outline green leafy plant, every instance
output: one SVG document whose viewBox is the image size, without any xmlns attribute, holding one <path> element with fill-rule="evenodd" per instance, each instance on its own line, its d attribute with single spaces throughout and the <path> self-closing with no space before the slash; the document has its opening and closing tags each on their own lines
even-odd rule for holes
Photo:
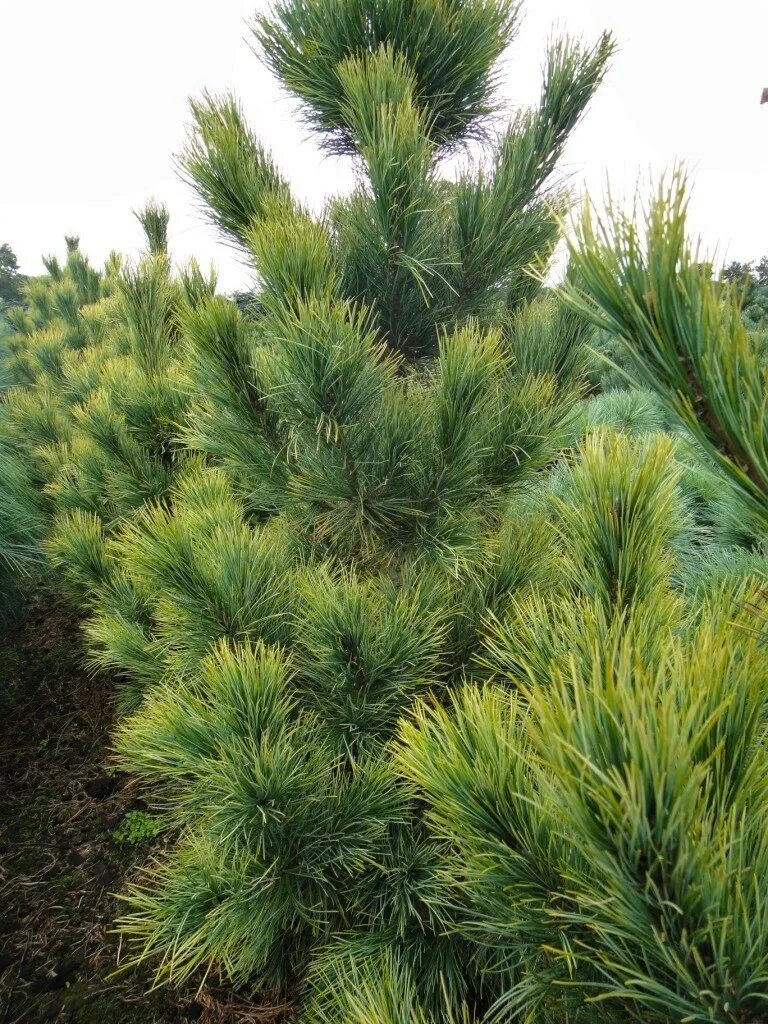
<svg viewBox="0 0 768 1024">
<path fill-rule="evenodd" d="M 114 841 L 121 846 L 135 846 L 149 842 L 156 838 L 163 828 L 163 821 L 146 812 L 139 810 L 127 811 L 118 827 L 113 832 Z"/>
</svg>

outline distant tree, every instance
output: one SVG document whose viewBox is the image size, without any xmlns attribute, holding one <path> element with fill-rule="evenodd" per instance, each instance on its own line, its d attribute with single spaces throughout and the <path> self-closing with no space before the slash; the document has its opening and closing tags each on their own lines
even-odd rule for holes
<svg viewBox="0 0 768 1024">
<path fill-rule="evenodd" d="M 744 263 L 737 261 L 733 261 L 725 267 L 722 272 L 722 278 L 731 283 L 746 282 L 750 280 L 752 276 L 752 263 Z"/>
<path fill-rule="evenodd" d="M 21 300 L 21 289 L 26 279 L 20 272 L 17 258 L 9 243 L 2 243 L 0 247 L 0 300 L 7 304 L 18 304 Z"/>
<path fill-rule="evenodd" d="M 742 310 L 745 322 L 752 330 L 768 322 L 768 256 L 764 256 L 757 264 L 745 263 L 734 261 L 723 269 L 722 278 L 731 283 L 739 285 L 743 288 Z"/>
</svg>

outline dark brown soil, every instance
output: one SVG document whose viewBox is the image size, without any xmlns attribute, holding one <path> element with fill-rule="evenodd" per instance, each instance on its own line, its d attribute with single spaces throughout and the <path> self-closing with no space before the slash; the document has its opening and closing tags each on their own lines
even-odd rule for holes
<svg viewBox="0 0 768 1024">
<path fill-rule="evenodd" d="M 65 604 L 43 591 L 27 599 L 16 618 L 0 631 L 0 1024 L 36 1024 L 46 1021 L 74 1024 L 173 1024 L 276 1020 L 276 1013 L 209 991 L 181 993 L 164 987 L 151 992 L 151 978 L 144 970 L 113 973 L 126 952 L 112 929 L 118 910 L 117 892 L 152 852 L 152 844 L 120 845 L 114 835 L 128 811 L 145 809 L 134 781 L 110 768 L 109 741 L 114 714 L 112 681 L 84 671 L 78 618 Z"/>
</svg>

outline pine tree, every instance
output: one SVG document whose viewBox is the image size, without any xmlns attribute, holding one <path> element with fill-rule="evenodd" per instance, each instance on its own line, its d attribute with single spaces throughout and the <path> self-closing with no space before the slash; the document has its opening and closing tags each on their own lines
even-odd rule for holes
<svg viewBox="0 0 768 1024">
<path fill-rule="evenodd" d="M 0 603 L 10 604 L 17 595 L 18 585 L 30 570 L 43 567 L 42 543 L 49 530 L 55 506 L 45 488 L 56 477 L 72 434 L 74 397 L 65 384 L 67 364 L 97 342 L 103 332 L 113 275 L 111 266 L 103 276 L 91 268 L 73 238 L 68 240 L 68 256 L 63 266 L 53 257 L 45 259 L 48 276 L 25 280 L 21 289 L 22 305 L 7 310 L 9 331 L 3 338 L 1 375 L 8 386 L 0 396 L 0 581 Z"/>
<path fill-rule="evenodd" d="M 232 98 L 207 95 L 192 104 L 192 130 L 180 165 L 217 226 L 254 261 L 259 287 L 248 309 L 209 293 L 182 309 L 179 320 L 190 398 L 182 436 L 205 460 L 190 458 L 163 501 L 144 507 L 107 540 L 80 548 L 102 553 L 111 583 L 98 592 L 88 630 L 97 663 L 120 669 L 143 690 L 142 704 L 120 727 L 116 741 L 123 763 L 149 780 L 181 830 L 177 848 L 132 893 L 124 928 L 171 981 L 208 968 L 263 994 L 302 1001 L 307 1020 L 349 1020 L 363 980 L 383 970 L 412 994 L 413 1014 L 481 1016 L 507 987 L 514 967 L 460 929 L 467 912 L 442 882 L 447 845 L 426 826 L 417 791 L 400 776 L 390 752 L 398 721 L 420 694 L 447 695 L 464 678 L 480 674 L 485 618 L 537 586 L 555 586 L 561 552 L 551 509 L 538 493 L 542 475 L 572 436 L 590 326 L 539 292 L 568 200 L 554 173 L 564 145 L 602 79 L 613 45 L 606 35 L 592 50 L 562 39 L 548 50 L 540 103 L 495 132 L 497 61 L 518 28 L 518 4 L 480 1 L 403 3 L 280 3 L 254 26 L 261 56 L 302 104 L 306 123 L 326 149 L 354 160 L 360 183 L 351 196 L 332 199 L 319 219 L 299 203 Z M 460 154 L 465 168 L 453 179 L 443 170 L 446 157 Z"/>
<path fill-rule="evenodd" d="M 766 869 L 765 713 L 768 683 L 765 655 L 765 561 L 758 551 L 766 532 L 759 499 L 762 418 L 753 396 L 766 390 L 756 340 L 743 329 L 738 293 L 716 281 L 685 236 L 683 181 L 678 178 L 650 204 L 644 231 L 614 207 L 596 228 L 590 209 L 572 244 L 573 276 L 563 290 L 571 306 L 613 334 L 629 368 L 677 423 L 677 435 L 594 434 L 552 491 L 554 522 L 563 547 L 558 584 L 513 600 L 489 628 L 483 660 L 491 679 L 487 686 L 466 685 L 446 703 L 424 702 L 401 725 L 397 762 L 425 799 L 427 826 L 448 844 L 444 880 L 454 888 L 454 903 L 472 907 L 459 929 L 517 968 L 493 1009 L 493 1019 L 551 1020 L 760 1022 L 766 1014 L 768 931 L 761 881 Z M 738 515 L 758 554 L 725 548 L 714 558 L 710 541 L 697 551 L 706 587 L 691 589 L 685 563 L 700 540 L 684 477 L 690 470 L 677 457 L 684 436 L 727 495 L 714 522 L 722 530 L 723 509 Z M 738 366 L 745 388 L 729 387 Z M 385 964 L 380 975 L 383 991 L 389 975 Z"/>
<path fill-rule="evenodd" d="M 66 388 L 79 399 L 72 410 L 71 435 L 56 473 L 47 488 L 53 504 L 53 515 L 45 546 L 50 562 L 71 596 L 88 610 L 108 608 L 121 633 L 118 653 L 105 659 L 94 653 L 95 666 L 117 668 L 127 685 L 122 688 L 122 702 L 129 707 L 139 701 L 149 655 L 146 642 L 149 613 L 147 596 L 116 569 L 110 543 L 149 506 L 169 501 L 171 488 L 190 457 L 178 434 L 186 410 L 188 390 L 179 324 L 183 313 L 215 292 L 215 276 L 203 274 L 194 261 L 177 276 L 173 276 L 167 249 L 168 211 L 153 201 L 136 215 L 145 231 L 147 249 L 137 264 L 124 263 L 115 278 L 111 307 L 103 322 L 104 339 L 67 365 Z"/>
<path fill-rule="evenodd" d="M 660 400 L 668 418 L 691 440 L 718 482 L 720 497 L 717 513 L 720 541 L 759 550 L 768 535 L 768 418 L 765 405 L 767 379 L 761 334 L 749 331 L 742 318 L 740 284 L 715 280 L 700 248 L 689 241 L 686 232 L 686 179 L 680 170 L 660 186 L 639 224 L 613 205 L 600 220 L 588 206 L 570 248 L 579 284 L 567 283 L 562 294 L 574 309 L 611 333 L 630 374 Z"/>
<path fill-rule="evenodd" d="M 194 262 L 174 278 L 167 251 L 168 212 L 154 201 L 136 215 L 145 231 L 147 250 L 135 266 L 112 253 L 102 273 L 93 269 L 80 251 L 77 237 L 66 238 L 67 256 L 63 265 L 54 256 L 44 259 L 48 275 L 29 281 L 23 308 L 12 309 L 7 370 L 12 382 L 0 408 L 0 441 L 4 454 L 0 474 L 7 497 L 7 522 L 16 528 L 9 536 L 5 567 L 18 567 L 21 554 L 40 564 L 48 554 L 46 570 L 62 569 L 57 578 L 76 602 L 87 607 L 104 600 L 100 592 L 106 588 L 112 600 L 127 606 L 133 616 L 142 605 L 137 595 L 110 576 L 106 542 L 119 526 L 150 501 L 163 499 L 187 454 L 176 437 L 186 403 L 178 325 L 180 309 L 215 291 L 215 278 L 203 275 Z"/>
<path fill-rule="evenodd" d="M 461 929 L 516 968 L 491 1019 L 642 1021 L 663 1024 L 675 1021 L 757 1022 L 765 1019 L 768 931 L 761 882 L 766 866 L 765 708 L 768 672 L 759 624 L 765 613 L 761 581 L 748 573 L 692 603 L 674 586 L 675 552 L 672 533 L 684 525 L 669 442 L 650 441 L 638 455 L 629 439 L 608 441 L 597 437 L 575 468 L 568 502 L 559 506 L 572 582 L 563 592 L 540 592 L 511 606 L 490 631 L 486 660 L 494 685 L 464 687 L 445 706 L 424 703 L 402 726 L 398 763 L 427 801 L 427 825 L 449 845 L 444 879 L 452 879 L 454 901 L 470 907 Z"/>
<path fill-rule="evenodd" d="M 136 265 L 125 263 L 115 278 L 111 307 L 103 321 L 104 339 L 98 349 L 92 345 L 84 356 L 67 366 L 65 387 L 79 399 L 73 411 L 73 437 L 66 463 L 50 487 L 58 513 L 93 513 L 108 530 L 148 502 L 163 498 L 184 455 L 175 439 L 185 406 L 185 389 L 181 371 L 178 319 L 188 297 L 187 285 L 212 294 L 216 281 L 204 278 L 194 265 L 178 279 L 173 278 L 167 248 L 168 211 L 153 202 L 136 215 L 145 230 L 147 250 Z"/>
<path fill-rule="evenodd" d="M 16 305 L 20 302 L 26 278 L 20 272 L 16 255 L 8 243 L 3 243 L 0 247 L 0 302 L 10 306 Z"/>
<path fill-rule="evenodd" d="M 6 370 L 12 386 L 3 397 L 0 434 L 26 464 L 37 487 L 42 488 L 53 479 L 61 462 L 62 447 L 71 439 L 73 411 L 79 396 L 73 379 L 70 387 L 69 370 L 92 350 L 98 350 L 107 329 L 117 266 L 113 260 L 102 273 L 93 269 L 76 244 L 77 240 L 69 238 L 67 258 L 63 265 L 54 257 L 45 258 L 48 275 L 30 279 L 26 286 L 23 306 L 8 310 L 8 319 L 12 329 L 7 339 L 8 354 Z"/>
<path fill-rule="evenodd" d="M 0 625 L 8 613 L 15 607 L 20 581 L 38 566 L 41 560 L 40 542 L 43 536 L 46 522 L 39 493 L 33 486 L 24 462 L 16 457 L 6 444 L 0 441 Z"/>
<path fill-rule="evenodd" d="M 519 24 L 519 4 L 494 0 L 283 0 L 253 25 L 260 56 L 299 103 L 305 125 L 326 151 L 354 161 L 358 183 L 352 195 L 332 198 L 318 218 L 301 204 L 231 96 L 193 101 L 190 137 L 179 164 L 214 224 L 253 264 L 258 282 L 249 302 L 226 300 L 195 264 L 174 276 L 167 254 L 167 212 L 154 202 L 139 214 L 148 249 L 135 266 L 113 258 L 96 273 L 69 237 L 66 262 L 47 260 L 48 277 L 29 282 L 23 308 L 10 313 L 12 389 L 0 407 L 0 572 L 15 571 L 40 539 L 73 598 L 86 610 L 91 663 L 118 673 L 125 711 L 114 740 L 121 764 L 141 776 L 176 838 L 128 894 L 122 929 L 165 981 L 222 977 L 266 1007 L 290 1005 L 306 1024 L 570 1023 L 761 1024 L 768 1011 L 766 712 L 765 592 L 767 503 L 763 340 L 743 323 L 739 285 L 718 280 L 685 235 L 685 192 L 679 175 L 651 203 L 643 226 L 612 208 L 603 222 L 588 212 L 570 243 L 570 268 L 560 289 L 541 288 L 569 200 L 555 173 L 564 145 L 602 79 L 613 46 L 606 36 L 591 50 L 565 39 L 549 47 L 540 103 L 499 130 L 498 62 Z"/>
</svg>

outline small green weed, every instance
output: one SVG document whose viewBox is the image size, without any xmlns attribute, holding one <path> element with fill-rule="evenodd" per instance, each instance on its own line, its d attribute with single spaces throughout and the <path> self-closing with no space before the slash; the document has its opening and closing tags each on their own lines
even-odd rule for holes
<svg viewBox="0 0 768 1024">
<path fill-rule="evenodd" d="M 137 810 L 127 812 L 123 820 L 113 833 L 113 837 L 116 843 L 121 846 L 134 846 L 150 841 L 161 831 L 163 825 L 160 820 L 145 812 Z"/>
</svg>

